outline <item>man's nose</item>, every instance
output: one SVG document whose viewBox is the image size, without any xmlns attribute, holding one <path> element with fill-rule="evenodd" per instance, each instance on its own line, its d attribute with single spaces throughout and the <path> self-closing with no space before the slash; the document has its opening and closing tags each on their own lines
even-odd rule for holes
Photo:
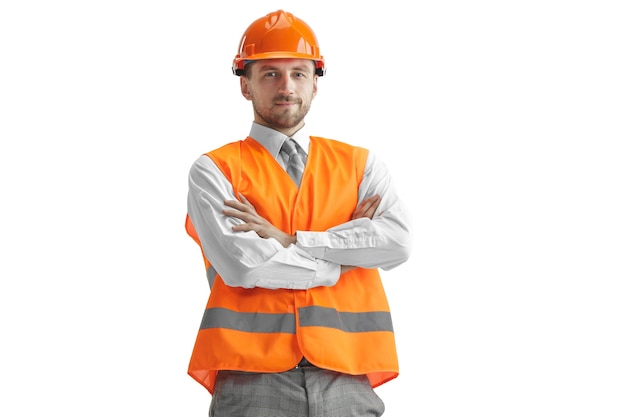
<svg viewBox="0 0 626 417">
<path fill-rule="evenodd" d="M 294 80 L 289 76 L 284 76 L 280 78 L 279 88 L 279 92 L 283 94 L 288 94 L 294 91 Z"/>
</svg>

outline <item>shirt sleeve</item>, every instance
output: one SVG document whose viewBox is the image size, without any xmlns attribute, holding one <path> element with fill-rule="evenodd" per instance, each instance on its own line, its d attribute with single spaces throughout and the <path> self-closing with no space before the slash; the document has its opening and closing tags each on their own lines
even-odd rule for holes
<svg viewBox="0 0 626 417">
<path fill-rule="evenodd" d="M 366 268 L 378 268 L 389 270 L 405 262 L 408 258 L 412 248 L 412 227 L 410 213 L 398 195 L 387 166 L 370 151 L 363 178 L 359 188 L 359 203 L 366 198 L 378 194 L 382 199 L 373 219 L 365 218 L 356 219 L 331 228 L 323 232 L 297 231 L 297 245 L 313 257 L 342 265 L 348 265 Z"/>
<path fill-rule="evenodd" d="M 201 243 L 204 254 L 221 277 L 226 285 L 248 288 L 259 287 L 274 289 L 282 288 L 295 289 L 305 289 L 313 287 L 334 285 L 340 277 L 340 265 L 331 261 L 317 258 L 294 244 L 284 248 L 277 240 L 260 238 L 255 232 L 233 232 L 231 227 L 243 221 L 222 214 L 225 200 L 236 200 L 231 184 L 211 159 L 203 154 L 193 164 L 189 173 L 189 186 L 187 203 L 189 216 Z"/>
</svg>

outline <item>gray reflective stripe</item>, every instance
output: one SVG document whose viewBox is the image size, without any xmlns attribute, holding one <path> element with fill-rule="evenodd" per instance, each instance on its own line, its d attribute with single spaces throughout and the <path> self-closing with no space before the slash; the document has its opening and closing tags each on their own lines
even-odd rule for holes
<svg viewBox="0 0 626 417">
<path fill-rule="evenodd" d="M 299 308 L 300 325 L 304 327 L 307 326 L 318 326 L 334 328 L 347 332 L 389 331 L 393 333 L 393 327 L 390 312 L 365 312 L 361 313 L 339 312 L 335 309 L 315 306 Z"/>
<path fill-rule="evenodd" d="M 211 266 L 207 269 L 207 271 L 206 273 L 210 289 L 211 289 L 215 280 L 217 274 L 215 269 Z"/>
<path fill-rule="evenodd" d="M 295 316 L 291 314 L 249 313 L 238 312 L 223 308 L 211 308 L 205 310 L 201 324 L 200 329 L 219 328 L 225 328 L 254 333 L 282 333 L 295 334 Z M 335 309 L 315 306 L 299 308 L 300 324 L 303 327 L 315 326 L 333 328 L 350 333 L 376 331 L 385 331 L 394 332 L 390 312 L 365 312 L 361 313 L 339 312 Z"/>
<path fill-rule="evenodd" d="M 247 332 L 260 333 L 284 333 L 295 334 L 295 314 L 289 314 L 249 313 L 244 313 L 222 308 L 210 308 L 205 310 L 201 324 L 200 329 L 219 328 L 225 328 Z"/>
</svg>

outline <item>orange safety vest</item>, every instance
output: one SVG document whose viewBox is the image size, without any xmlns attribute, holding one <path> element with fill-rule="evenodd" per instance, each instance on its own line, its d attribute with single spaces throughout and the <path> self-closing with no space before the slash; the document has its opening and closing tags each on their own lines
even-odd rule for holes
<svg viewBox="0 0 626 417">
<path fill-rule="evenodd" d="M 335 285 L 301 290 L 230 287 L 225 285 L 218 273 L 214 280 L 188 368 L 189 375 L 213 393 L 217 371 L 226 369 L 253 372 L 282 372 L 295 367 L 303 355 L 315 366 L 353 375 L 366 374 L 374 388 L 398 376 L 398 360 L 389 306 L 377 269 L 356 268 L 342 275 Z M 311 137 L 310 152 L 299 189 L 270 153 L 252 138 L 228 144 L 207 154 L 217 165 L 232 185 L 235 195 L 242 194 L 252 203 L 260 216 L 287 233 L 294 234 L 296 230 L 323 231 L 349 220 L 358 200 L 358 190 L 367 159 L 367 150 L 328 139 Z M 201 243 L 188 216 L 185 228 L 196 242 Z M 211 263 L 204 258 L 208 270 Z"/>
</svg>

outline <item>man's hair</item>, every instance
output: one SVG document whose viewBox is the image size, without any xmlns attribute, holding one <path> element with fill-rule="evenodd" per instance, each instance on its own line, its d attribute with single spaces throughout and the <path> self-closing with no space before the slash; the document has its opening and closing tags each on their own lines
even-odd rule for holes
<svg viewBox="0 0 626 417">
<path fill-rule="evenodd" d="M 248 61 L 244 66 L 244 70 L 242 75 L 247 78 L 250 78 L 251 74 L 251 67 L 254 62 L 255 61 Z"/>
</svg>

